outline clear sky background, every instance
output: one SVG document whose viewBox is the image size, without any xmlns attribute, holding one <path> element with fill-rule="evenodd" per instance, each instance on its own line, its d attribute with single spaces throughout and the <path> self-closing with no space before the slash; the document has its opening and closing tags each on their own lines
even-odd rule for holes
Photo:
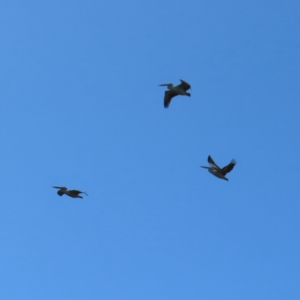
<svg viewBox="0 0 300 300">
<path fill-rule="evenodd" d="M 202 1 L 198 0 L 104 1 L 28 1 L 3 1 L 0 5 L 0 83 L 1 185 L 0 218 L 0 299 L 44 299 L 161 300 L 168 299 L 245 300 L 300 300 L 300 220 L 299 216 L 300 204 L 300 103 L 300 1 Z M 164 83 L 179 83 L 181 77 L 192 85 L 191 97 L 177 96 L 167 110 L 163 106 L 164 88 L 157 85 Z M 234 158 L 238 164 L 228 176 L 229 181 L 218 179 L 199 166 L 206 165 L 209 153 L 221 167 Z M 57 196 L 54 184 L 85 191 L 90 195 L 80 199 Z"/>
</svg>

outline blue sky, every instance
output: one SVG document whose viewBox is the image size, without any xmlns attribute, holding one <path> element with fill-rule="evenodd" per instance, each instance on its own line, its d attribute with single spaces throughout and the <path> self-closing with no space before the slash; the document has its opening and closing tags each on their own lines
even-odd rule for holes
<svg viewBox="0 0 300 300">
<path fill-rule="evenodd" d="M 298 1 L 127 1 L 28 1 L 2 1 L 0 8 L 0 78 L 1 108 L 0 112 L 2 195 L 0 205 L 0 299 L 124 299 L 129 300 L 192 299 L 274 299 L 300 299 L 300 243 L 299 198 L 300 190 L 299 135 L 300 5 Z M 179 83 L 181 77 L 192 85 L 191 97 L 176 96 L 167 110 L 163 106 L 164 87 L 158 87 L 162 83 Z M 206 164 L 209 153 L 221 167 L 236 158 L 238 164 L 228 176 L 229 182 L 218 179 L 199 166 Z M 86 191 L 90 195 L 80 199 L 58 196 L 52 185 L 61 185 Z"/>
</svg>

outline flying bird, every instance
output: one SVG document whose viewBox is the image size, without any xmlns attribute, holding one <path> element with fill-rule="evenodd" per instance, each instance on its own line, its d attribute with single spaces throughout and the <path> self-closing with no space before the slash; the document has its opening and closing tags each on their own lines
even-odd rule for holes
<svg viewBox="0 0 300 300">
<path fill-rule="evenodd" d="M 79 190 L 69 190 L 65 187 L 52 186 L 54 187 L 52 188 L 56 188 L 59 189 L 57 192 L 58 195 L 61 196 L 65 194 L 73 198 L 84 198 L 78 194 L 84 193 L 82 194 L 88 195 L 88 194 Z"/>
<path fill-rule="evenodd" d="M 167 109 L 173 97 L 177 96 L 178 95 L 182 95 L 191 96 L 191 94 L 186 91 L 192 87 L 188 83 L 180 79 L 181 82 L 182 83 L 174 87 L 172 83 L 166 84 L 161 84 L 158 86 L 168 86 L 166 87 L 170 90 L 165 91 L 164 103 L 164 107 Z"/>
<path fill-rule="evenodd" d="M 236 163 L 236 162 L 234 159 L 226 166 L 222 168 L 219 167 L 213 160 L 209 154 L 208 159 L 208 163 L 210 164 L 209 168 L 208 166 L 202 166 L 200 167 L 208 169 L 208 171 L 217 177 L 228 181 L 228 179 L 224 176 L 228 173 L 233 169 Z"/>
</svg>

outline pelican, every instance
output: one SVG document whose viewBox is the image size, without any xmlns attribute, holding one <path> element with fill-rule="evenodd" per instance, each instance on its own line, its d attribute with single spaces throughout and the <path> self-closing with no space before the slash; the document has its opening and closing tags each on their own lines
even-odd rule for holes
<svg viewBox="0 0 300 300">
<path fill-rule="evenodd" d="M 228 181 L 228 179 L 224 176 L 228 173 L 233 169 L 236 163 L 236 162 L 234 159 L 226 166 L 221 169 L 213 160 L 209 154 L 208 159 L 208 163 L 210 164 L 209 168 L 208 166 L 202 166 L 200 167 L 208 169 L 208 171 L 217 177 Z"/>
<path fill-rule="evenodd" d="M 164 103 L 164 107 L 167 109 L 173 97 L 177 96 L 178 95 L 182 95 L 191 96 L 191 94 L 187 92 L 185 92 L 191 88 L 191 87 L 188 83 L 180 79 L 181 82 L 182 83 L 174 87 L 172 83 L 166 84 L 161 84 L 158 86 L 168 86 L 166 87 L 170 90 L 165 91 Z"/>
<path fill-rule="evenodd" d="M 64 194 L 65 194 L 73 198 L 84 198 L 78 194 L 84 193 L 82 194 L 88 195 L 88 194 L 79 190 L 69 190 L 65 187 L 52 186 L 54 187 L 52 188 L 56 188 L 59 189 L 57 192 L 58 195 L 61 196 Z"/>
</svg>

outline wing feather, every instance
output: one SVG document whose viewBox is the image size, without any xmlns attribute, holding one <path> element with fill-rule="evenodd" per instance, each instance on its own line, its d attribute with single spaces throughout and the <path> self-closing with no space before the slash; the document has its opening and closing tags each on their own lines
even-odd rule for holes
<svg viewBox="0 0 300 300">
<path fill-rule="evenodd" d="M 185 91 L 186 91 L 191 88 L 190 84 L 189 84 L 181 79 L 180 78 L 181 84 L 180 84 L 176 87 L 183 89 Z"/>
<path fill-rule="evenodd" d="M 234 167 L 236 163 L 237 162 L 233 159 L 229 164 L 221 169 L 221 171 L 224 176 L 231 171 Z"/>
<path fill-rule="evenodd" d="M 216 168 L 216 169 L 220 170 L 220 168 L 214 161 L 209 154 L 208 158 L 208 162 L 211 166 Z"/>
<path fill-rule="evenodd" d="M 165 91 L 164 103 L 164 107 L 167 108 L 168 108 L 171 101 L 174 96 L 177 96 L 177 94 L 169 90 L 167 91 Z"/>
</svg>

